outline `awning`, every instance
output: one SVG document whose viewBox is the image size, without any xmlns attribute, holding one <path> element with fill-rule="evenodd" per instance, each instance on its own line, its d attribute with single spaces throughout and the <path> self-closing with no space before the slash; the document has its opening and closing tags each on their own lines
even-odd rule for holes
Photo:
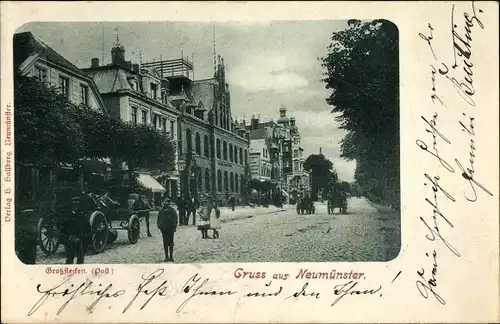
<svg viewBox="0 0 500 324">
<path fill-rule="evenodd" d="M 164 192 L 166 191 L 164 187 L 159 183 L 151 176 L 147 174 L 142 174 L 140 173 L 138 177 L 138 181 L 144 186 L 149 189 L 150 189 L 154 192 Z"/>
</svg>

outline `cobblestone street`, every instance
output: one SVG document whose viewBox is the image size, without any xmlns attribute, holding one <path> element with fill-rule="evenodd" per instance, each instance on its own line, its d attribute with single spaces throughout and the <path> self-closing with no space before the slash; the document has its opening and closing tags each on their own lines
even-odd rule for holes
<svg viewBox="0 0 500 324">
<path fill-rule="evenodd" d="M 396 257 L 400 248 L 400 218 L 395 212 L 379 211 L 363 198 L 350 198 L 348 214 L 344 215 L 340 214 L 328 215 L 326 205 L 316 202 L 316 215 L 297 215 L 294 206 L 286 206 L 284 211 L 270 207 L 265 214 L 254 211 L 250 208 L 234 212 L 223 211 L 227 213 L 239 214 L 239 218 L 226 215 L 219 239 L 202 240 L 200 233 L 194 226 L 179 226 L 176 234 L 174 257 L 176 263 L 248 262 L 313 262 L 336 261 L 387 261 Z M 137 244 L 129 245 L 125 231 L 120 231 L 117 241 L 109 246 L 103 253 L 96 255 L 86 255 L 85 263 L 160 263 L 164 258 L 161 236 L 156 226 L 156 212 L 151 219 L 151 230 L 154 237 L 147 237 L 145 224 L 141 223 L 141 238 Z M 37 263 L 52 264 L 64 263 L 64 250 L 61 246 L 57 254 L 48 257 L 39 252 Z"/>
</svg>

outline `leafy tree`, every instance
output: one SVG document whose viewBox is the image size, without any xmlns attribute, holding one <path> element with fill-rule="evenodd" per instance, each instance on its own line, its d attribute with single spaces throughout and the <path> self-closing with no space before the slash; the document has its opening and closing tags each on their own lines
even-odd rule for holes
<svg viewBox="0 0 500 324">
<path fill-rule="evenodd" d="M 15 134 L 16 162 L 30 163 L 34 165 L 40 165 L 57 166 L 63 163 L 73 165 L 77 173 L 81 173 L 84 162 L 90 160 L 97 160 L 107 158 L 128 162 L 131 180 L 133 171 L 137 168 L 146 168 L 168 171 L 174 168 L 175 146 L 170 137 L 157 131 L 153 127 L 145 125 L 134 125 L 104 114 L 86 106 L 77 106 L 71 103 L 53 87 L 40 82 L 39 79 L 23 76 L 16 71 L 15 78 Z"/>
<path fill-rule="evenodd" d="M 311 172 L 311 193 L 312 199 L 317 200 L 319 191 L 328 188 L 333 176 L 337 173 L 333 170 L 333 163 L 329 160 L 322 154 L 312 154 L 308 156 L 304 163 L 304 169 Z"/>
<path fill-rule="evenodd" d="M 52 166 L 73 162 L 84 155 L 85 144 L 82 138 L 82 130 L 79 124 L 66 113 L 71 109 L 65 97 L 59 94 L 55 88 L 46 86 L 35 78 L 25 77 L 16 72 L 14 86 L 14 95 L 15 145 L 16 161 L 33 164 Z"/>
<path fill-rule="evenodd" d="M 386 204 L 399 205 L 399 73 L 398 31 L 396 26 L 390 22 L 383 20 L 364 22 L 357 20 L 349 20 L 347 29 L 333 33 L 327 55 L 321 59 L 322 65 L 326 70 L 324 80 L 326 88 L 333 91 L 326 101 L 333 107 L 332 112 L 336 114 L 336 119 L 348 133 L 341 141 L 342 157 L 348 160 L 356 160 L 357 164 L 355 175 L 356 182 L 373 197 Z"/>
</svg>

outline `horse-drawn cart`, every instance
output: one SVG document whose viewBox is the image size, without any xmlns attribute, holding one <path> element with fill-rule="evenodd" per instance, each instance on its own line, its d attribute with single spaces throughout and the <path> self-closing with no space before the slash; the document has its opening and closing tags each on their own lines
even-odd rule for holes
<svg viewBox="0 0 500 324">
<path fill-rule="evenodd" d="M 307 198 L 301 198 L 297 201 L 296 206 L 297 215 L 298 214 L 315 214 L 315 208 L 314 203 L 312 200 L 312 199 L 305 197 Z"/>
<path fill-rule="evenodd" d="M 146 219 L 148 230 L 148 236 L 150 236 L 149 229 L 149 217 L 150 209 L 148 205 L 144 203 L 143 198 L 136 194 L 128 194 L 128 203 L 124 204 L 117 203 L 106 194 L 100 195 L 90 194 L 86 194 L 85 205 L 86 214 L 90 225 L 91 231 L 88 246 L 93 253 L 101 253 L 107 245 L 113 243 L 118 238 L 118 230 L 127 230 L 129 244 L 133 244 L 137 243 L 140 236 L 140 223 L 142 219 Z M 48 255 L 57 252 L 60 244 L 60 218 L 65 213 L 60 211 L 65 209 L 60 208 L 58 213 L 44 213 L 46 216 L 39 216 L 38 227 L 38 242 L 41 250 Z M 31 212 L 42 214 L 38 211 L 30 210 Z"/>
<path fill-rule="evenodd" d="M 329 215 L 333 214 L 335 209 L 338 208 L 340 213 L 344 214 L 347 213 L 347 195 L 343 192 L 336 192 L 331 194 L 328 200 L 327 206 L 328 212 Z"/>
</svg>

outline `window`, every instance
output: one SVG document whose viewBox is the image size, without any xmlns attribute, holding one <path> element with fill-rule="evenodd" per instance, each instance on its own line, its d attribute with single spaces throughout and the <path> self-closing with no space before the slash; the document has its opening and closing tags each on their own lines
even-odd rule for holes
<svg viewBox="0 0 500 324">
<path fill-rule="evenodd" d="M 158 97 L 158 85 L 154 83 L 151 83 L 151 94 L 152 98 L 156 100 Z"/>
<path fill-rule="evenodd" d="M 238 149 L 235 145 L 234 150 L 234 163 L 236 163 L 237 165 L 238 161 Z"/>
<path fill-rule="evenodd" d="M 248 163 L 248 153 L 246 149 L 245 151 L 245 165 L 249 164 Z"/>
<path fill-rule="evenodd" d="M 230 162 L 233 162 L 233 146 L 230 142 L 229 147 L 229 158 Z"/>
<path fill-rule="evenodd" d="M 226 162 L 227 160 L 227 144 L 224 140 L 223 142 L 223 158 Z"/>
<path fill-rule="evenodd" d="M 201 155 L 201 140 L 200 135 L 197 131 L 196 133 L 195 138 L 195 150 L 197 155 Z"/>
<path fill-rule="evenodd" d="M 283 142 L 282 148 L 283 153 L 284 152 L 288 152 L 288 146 L 286 142 L 284 144 Z"/>
<path fill-rule="evenodd" d="M 231 192 L 234 192 L 234 175 L 232 171 L 230 174 L 230 188 Z"/>
<path fill-rule="evenodd" d="M 62 94 L 69 98 L 69 79 L 65 77 L 61 76 L 59 78 L 59 86 Z"/>
<path fill-rule="evenodd" d="M 222 175 L 221 170 L 218 170 L 217 173 L 217 188 L 219 192 L 222 192 Z"/>
<path fill-rule="evenodd" d="M 186 132 L 186 147 L 188 152 L 191 152 L 192 150 L 192 139 L 191 130 L 187 129 Z"/>
<path fill-rule="evenodd" d="M 166 118 L 162 118 L 162 123 L 163 133 L 166 134 L 167 132 L 167 120 Z M 173 134 L 172 133 L 170 134 L 171 138 L 173 138 Z"/>
<path fill-rule="evenodd" d="M 137 124 L 137 110 L 139 110 L 135 107 L 132 107 L 131 117 L 131 121 L 133 124 Z"/>
<path fill-rule="evenodd" d="M 227 191 L 228 191 L 228 172 L 226 171 L 224 171 L 224 190 Z"/>
<path fill-rule="evenodd" d="M 88 87 L 85 85 L 81 84 L 80 87 L 80 95 L 81 103 L 85 105 L 88 105 Z"/>
<path fill-rule="evenodd" d="M 243 159 L 242 148 L 239 148 L 239 156 L 240 164 L 243 164 Z"/>
<path fill-rule="evenodd" d="M 221 159 L 221 143 L 220 139 L 217 139 L 216 144 L 217 142 L 217 158 L 220 159 Z"/>
<path fill-rule="evenodd" d="M 171 138 L 174 138 L 174 121 L 170 121 L 170 130 Z M 166 122 L 166 119 L 165 120 Z"/>
<path fill-rule="evenodd" d="M 209 144 L 209 140 L 208 135 L 204 135 L 204 155 L 205 157 L 209 157 L 210 156 L 209 149 L 210 149 Z"/>
<path fill-rule="evenodd" d="M 159 119 L 157 114 L 153 114 L 153 116 L 152 125 L 153 125 L 155 129 L 159 129 L 161 127 L 159 121 L 158 123 L 158 119 Z"/>
<path fill-rule="evenodd" d="M 141 112 L 141 123 L 144 125 L 148 124 L 147 123 L 147 111 L 143 110 Z"/>
<path fill-rule="evenodd" d="M 35 69 L 35 75 L 40 81 L 45 82 L 47 79 L 47 69 L 42 67 L 36 66 Z"/>
<path fill-rule="evenodd" d="M 298 158 L 299 157 L 299 153 L 298 150 L 294 150 L 293 155 L 294 158 Z"/>
<path fill-rule="evenodd" d="M 294 168 L 293 166 L 294 171 L 298 171 L 299 169 L 299 165 L 298 161 L 294 161 Z"/>
<path fill-rule="evenodd" d="M 235 174 L 235 183 L 234 181 L 235 185 L 235 190 L 233 191 L 238 192 L 239 192 L 238 185 L 239 187 L 238 180 L 238 174 Z"/>
<path fill-rule="evenodd" d="M 210 190 L 210 173 L 208 168 L 206 169 L 205 170 L 205 188 L 208 193 Z"/>
</svg>

